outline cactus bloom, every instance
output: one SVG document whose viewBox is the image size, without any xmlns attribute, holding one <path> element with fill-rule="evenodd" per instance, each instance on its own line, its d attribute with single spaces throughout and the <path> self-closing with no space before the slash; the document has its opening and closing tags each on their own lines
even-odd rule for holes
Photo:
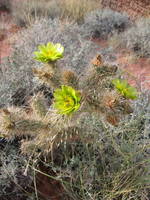
<svg viewBox="0 0 150 200">
<path fill-rule="evenodd" d="M 136 88 L 133 87 L 128 84 L 126 80 L 116 79 L 112 81 L 112 82 L 117 90 L 122 94 L 125 98 L 134 100 L 135 99 L 139 96 L 138 95 Z"/>
<path fill-rule="evenodd" d="M 69 115 L 78 110 L 80 106 L 81 95 L 80 95 L 79 91 L 77 91 L 71 87 L 69 86 L 62 85 L 61 88 L 62 89 L 56 89 L 54 93 L 54 108 L 57 109 L 59 114 L 68 115 Z"/>
<path fill-rule="evenodd" d="M 49 42 L 49 43 L 46 44 L 48 45 L 39 45 L 38 47 L 39 51 L 36 51 L 34 52 L 35 56 L 34 58 L 39 61 L 44 63 L 53 62 L 63 57 L 64 49 L 64 48 L 60 43 L 54 44 Z"/>
</svg>

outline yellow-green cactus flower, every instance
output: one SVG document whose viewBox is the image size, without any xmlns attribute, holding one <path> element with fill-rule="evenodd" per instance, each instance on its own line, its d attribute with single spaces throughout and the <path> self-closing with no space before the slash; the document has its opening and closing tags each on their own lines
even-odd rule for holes
<svg viewBox="0 0 150 200">
<path fill-rule="evenodd" d="M 56 89 L 54 93 L 54 108 L 57 109 L 59 114 L 68 115 L 69 115 L 78 110 L 80 106 L 80 104 L 81 96 L 79 91 L 77 91 L 71 87 L 69 86 L 62 85 L 61 88 L 62 89 Z"/>
<path fill-rule="evenodd" d="M 126 98 L 134 100 L 135 99 L 138 97 L 138 93 L 136 89 L 136 88 L 133 87 L 128 84 L 126 80 L 116 79 L 112 81 L 112 82 L 117 90 Z"/>
<path fill-rule="evenodd" d="M 34 58 L 39 61 L 44 63 L 53 62 L 63 57 L 64 49 L 64 48 L 60 43 L 54 44 L 50 42 L 48 43 L 46 44 L 48 45 L 39 45 L 38 47 L 39 51 L 36 51 L 34 52 L 35 56 Z"/>
</svg>

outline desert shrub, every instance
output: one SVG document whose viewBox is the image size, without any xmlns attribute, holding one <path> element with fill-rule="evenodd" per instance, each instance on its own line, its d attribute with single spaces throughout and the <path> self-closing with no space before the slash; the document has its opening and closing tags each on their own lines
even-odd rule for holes
<svg viewBox="0 0 150 200">
<path fill-rule="evenodd" d="M 150 49 L 150 23 L 149 18 L 143 18 L 137 21 L 136 20 L 136 24 L 119 36 L 115 37 L 115 38 L 118 44 L 117 46 L 124 46 L 134 51 L 137 56 L 142 57 L 149 57 L 150 55 L 149 51 Z"/>
<path fill-rule="evenodd" d="M 131 23 L 128 16 L 124 14 L 108 9 L 100 9 L 102 10 L 98 10 L 92 11 L 93 12 L 87 14 L 84 19 L 83 29 L 83 33 L 86 37 L 91 38 L 96 38 L 107 39 L 109 35 L 110 36 L 115 32 L 119 33 L 124 31 Z"/>
<path fill-rule="evenodd" d="M 65 57 L 60 62 L 61 67 L 71 67 L 79 73 L 84 69 L 92 57 L 95 53 L 97 49 L 97 45 L 95 45 L 91 42 L 83 40 L 80 33 L 80 29 L 78 25 L 69 23 L 63 24 L 58 20 L 48 20 L 44 19 L 39 21 L 38 21 L 33 25 L 29 28 L 24 30 L 17 34 L 16 39 L 15 45 L 13 47 L 12 53 L 9 57 L 4 59 L 2 64 L 0 64 L 1 68 L 1 76 L 0 81 L 1 85 L 0 94 L 0 100 L 1 104 L 5 104 L 10 103 L 12 95 L 20 88 L 27 88 L 27 91 L 31 91 L 33 87 L 36 87 L 36 81 L 33 81 L 32 68 L 35 66 L 39 67 L 41 64 L 33 59 L 34 54 L 33 53 L 36 49 L 39 44 L 44 44 L 50 41 L 57 42 L 55 41 L 62 43 L 65 48 Z"/>
<path fill-rule="evenodd" d="M 3 200 L 7 200 L 7 199 L 11 200 L 15 199 L 17 200 L 24 199 L 32 199 L 29 197 L 34 196 L 34 192 L 32 196 L 31 192 L 30 188 L 32 183 L 32 176 L 31 172 L 29 172 L 25 175 L 24 173 L 26 168 L 27 162 L 27 158 L 19 153 L 19 144 L 17 140 L 8 143 L 3 141 L 0 138 L 0 181 L 1 179 L 0 186 L 0 199 Z"/>
<path fill-rule="evenodd" d="M 6 12 L 10 11 L 11 7 L 11 3 L 10 0 L 1 0 L 0 3 L 0 11 L 8 11 Z"/>
<path fill-rule="evenodd" d="M 2 72 L 1 70 L 1 77 L 0 81 L 1 85 L 1 98 L 0 102 L 1 106 L 2 106 L 11 102 L 11 96 L 20 88 L 26 88 L 26 87 L 31 89 L 33 84 L 32 83 L 31 72 L 28 67 L 27 69 L 25 68 L 22 70 L 20 65 L 17 65 L 14 60 L 10 61 L 9 62 L 10 57 L 7 62 L 7 68 L 9 65 L 10 69 L 6 69 Z M 14 57 L 15 59 L 15 56 Z"/>
</svg>

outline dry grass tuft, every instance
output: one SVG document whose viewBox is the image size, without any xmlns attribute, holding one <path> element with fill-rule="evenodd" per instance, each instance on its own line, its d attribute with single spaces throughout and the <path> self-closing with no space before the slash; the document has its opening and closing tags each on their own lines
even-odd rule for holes
<svg viewBox="0 0 150 200">
<path fill-rule="evenodd" d="M 63 17 L 65 17 L 66 19 L 66 17 L 71 19 L 80 23 L 84 21 L 84 16 L 89 12 L 97 8 L 100 8 L 101 4 L 100 1 L 96 0 L 81 0 L 83 1 L 79 0 L 63 0 L 61 6 L 62 11 L 63 15 Z"/>
<path fill-rule="evenodd" d="M 14 21 L 17 25 L 22 26 L 27 26 L 32 24 L 37 20 L 41 18 L 53 18 L 58 17 L 58 16 L 60 13 L 60 9 L 57 1 L 53 0 L 47 0 L 49 1 L 44 0 L 40 1 L 41 0 L 28 0 L 20 1 L 16 0 L 11 2 L 11 8 Z"/>
<path fill-rule="evenodd" d="M 20 26 L 25 26 L 30 25 L 36 20 L 40 18 L 51 18 L 53 19 L 58 17 L 67 19 L 78 22 L 83 22 L 84 15 L 89 12 L 95 9 L 100 7 L 101 3 L 97 0 L 69 0 L 61 0 L 63 1 L 57 0 L 28 0 L 20 1 L 16 0 L 11 2 L 11 8 L 15 23 Z"/>
</svg>

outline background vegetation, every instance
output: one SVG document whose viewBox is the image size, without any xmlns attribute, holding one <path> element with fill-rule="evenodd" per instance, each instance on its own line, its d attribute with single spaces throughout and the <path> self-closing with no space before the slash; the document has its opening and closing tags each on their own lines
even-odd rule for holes
<svg viewBox="0 0 150 200">
<path fill-rule="evenodd" d="M 0 138 L 0 199 L 5 200 L 24 199 L 28 200 L 35 199 L 48 199 L 46 189 L 42 190 L 40 177 L 45 180 L 44 184 L 50 187 L 54 184 L 60 183 L 61 188 L 59 192 L 62 196 L 58 199 L 88 200 L 148 200 L 150 197 L 150 184 L 149 179 L 150 167 L 149 163 L 150 127 L 150 95 L 148 90 L 139 91 L 139 98 L 131 103 L 133 112 L 124 116 L 116 127 L 108 123 L 101 116 L 86 114 L 80 116 L 80 125 L 81 130 L 76 130 L 82 139 L 87 135 L 92 137 L 91 143 L 80 140 L 63 141 L 54 151 L 43 156 L 42 152 L 43 146 L 41 145 L 34 156 L 29 152 L 25 150 L 23 155 L 20 149 L 21 143 L 32 140 L 35 136 L 30 133 L 30 126 L 25 133 L 18 137 L 18 133 L 8 139 Z M 33 0 L 15 1 L 1 1 L 0 8 L 10 11 L 13 22 L 22 28 L 11 40 L 13 41 L 11 54 L 0 62 L 0 108 L 0 117 L 7 107 L 9 108 L 15 116 L 22 114 L 22 110 L 26 110 L 26 114 L 30 116 L 30 109 L 31 101 L 41 93 L 46 101 L 49 107 L 53 99 L 52 87 L 46 86 L 39 82 L 37 78 L 33 76 L 33 67 L 40 69 L 43 65 L 33 59 L 34 53 L 38 45 L 49 42 L 60 43 L 65 47 L 65 57 L 57 63 L 63 69 L 72 70 L 80 76 L 81 80 L 87 70 L 91 64 L 91 60 L 99 53 L 108 65 L 113 65 L 116 58 L 117 48 L 125 48 L 133 52 L 135 56 L 149 58 L 150 41 L 149 34 L 150 27 L 149 18 L 142 18 L 134 23 L 126 14 L 117 12 L 107 9 L 102 9 L 101 2 L 88 0 L 84 1 L 74 0 L 52 1 L 54 0 L 45 1 Z M 8 28 L 4 21 L 0 21 L 0 31 Z M 108 42 L 105 48 L 94 41 L 96 40 Z M 122 112 L 123 108 L 121 106 L 117 109 Z M 56 194 L 52 193 L 51 197 L 56 198 Z"/>
</svg>

